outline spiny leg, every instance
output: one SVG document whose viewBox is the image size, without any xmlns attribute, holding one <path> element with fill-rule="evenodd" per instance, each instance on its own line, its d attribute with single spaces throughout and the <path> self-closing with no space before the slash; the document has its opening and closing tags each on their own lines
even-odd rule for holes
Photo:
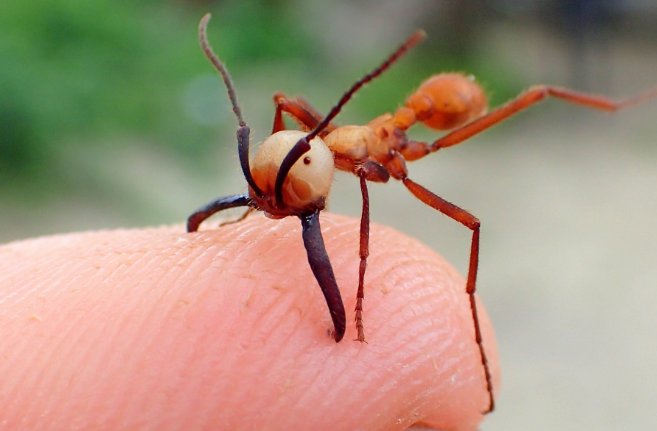
<svg viewBox="0 0 657 431">
<path fill-rule="evenodd" d="M 407 148 L 400 150 L 407 160 L 415 160 L 438 150 L 459 144 L 516 114 L 521 111 L 531 107 L 549 97 L 553 97 L 570 103 L 604 111 L 611 112 L 640 103 L 646 100 L 657 96 L 657 87 L 633 97 L 618 101 L 604 96 L 584 93 L 557 86 L 539 85 L 529 89 L 510 101 L 487 114 L 462 126 L 443 136 L 432 143 L 410 142 Z"/>
<path fill-rule="evenodd" d="M 356 306 L 355 307 L 355 319 L 357 330 L 357 341 L 366 342 L 364 334 L 363 313 L 364 289 L 364 280 L 367 264 L 367 259 L 369 255 L 369 237 L 370 219 L 369 196 L 367 185 L 367 181 L 384 183 L 388 181 L 391 176 L 384 166 L 374 160 L 367 160 L 355 168 L 354 173 L 359 177 L 362 200 L 362 208 L 359 239 L 359 255 L 360 259 L 359 270 L 359 277 Z"/>
<path fill-rule="evenodd" d="M 357 330 L 357 341 L 365 342 L 363 319 L 364 282 L 364 280 L 367 264 L 367 259 L 369 255 L 369 228 L 370 224 L 369 209 L 369 196 L 367 186 L 365 173 L 359 173 L 360 185 L 362 197 L 362 210 L 360 226 L 359 247 L 359 255 L 360 259 L 357 298 L 355 309 L 355 319 Z"/>
<path fill-rule="evenodd" d="M 199 208 L 190 215 L 187 220 L 187 232 L 196 232 L 198 229 L 201 223 L 214 214 L 220 211 L 231 208 L 251 205 L 251 200 L 248 195 L 230 195 L 232 196 L 221 197 Z"/>
<path fill-rule="evenodd" d="M 477 271 L 479 256 L 479 247 L 480 221 L 474 216 L 468 212 L 438 196 L 424 187 L 414 182 L 408 178 L 403 178 L 403 183 L 412 194 L 424 203 L 437 210 L 454 220 L 469 228 L 473 232 L 472 236 L 468 272 L 466 284 L 466 293 L 468 294 L 475 333 L 475 340 L 477 344 L 485 377 L 487 391 L 489 395 L 489 404 L 484 414 L 493 411 L 495 407 L 491 374 L 486 353 L 484 348 L 475 296 Z"/>
</svg>

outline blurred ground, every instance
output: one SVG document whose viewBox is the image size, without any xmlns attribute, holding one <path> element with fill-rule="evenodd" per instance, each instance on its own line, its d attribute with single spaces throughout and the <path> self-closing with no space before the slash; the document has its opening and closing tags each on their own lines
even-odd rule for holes
<svg viewBox="0 0 657 431">
<path fill-rule="evenodd" d="M 657 225 L 657 101 L 610 116 L 550 101 L 471 141 L 409 165 L 412 178 L 478 216 L 483 223 L 479 291 L 495 324 L 501 352 L 503 380 L 497 411 L 484 422 L 482 430 L 578 430 L 657 429 L 654 411 L 657 406 L 657 348 L 653 337 L 657 322 L 654 306 L 657 302 Z M 229 120 L 215 136 L 218 148 L 207 158 L 218 161 L 216 170 L 191 168 L 153 143 L 128 135 L 129 145 L 92 147 L 70 159 L 71 172 L 106 184 L 82 196 L 61 191 L 44 206 L 26 200 L 3 184 L 0 241 L 70 230 L 181 222 L 190 210 L 216 196 L 238 192 L 245 189 L 234 154 L 233 128 Z M 569 84 L 577 80 L 568 43 L 531 22 L 518 19 L 489 27 L 478 51 L 494 54 L 507 69 L 518 75 L 517 90 L 538 82 Z M 466 269 L 470 232 L 415 202 L 399 184 L 371 185 L 372 219 L 419 238 L 453 262 L 462 273 Z M 657 58 L 654 40 L 610 34 L 586 52 L 587 89 L 617 96 L 633 94 L 657 83 Z M 245 66 L 236 78 L 245 112 L 259 138 L 270 127 L 270 94 L 277 90 L 307 94 L 324 111 L 360 71 L 349 70 L 327 83 L 296 82 L 286 87 L 286 70 L 271 69 L 263 80 Z M 383 27 L 391 10 L 377 9 L 379 13 L 343 13 L 355 25 L 322 29 L 337 39 L 331 56 L 337 61 L 351 62 L 365 51 L 374 63 L 416 25 L 414 14 L 405 15 L 386 2 L 398 21 L 389 29 Z M 341 173 L 336 179 L 329 210 L 358 216 L 360 201 L 357 180 Z M 363 121 L 357 109 L 348 108 L 340 118 L 340 122 Z M 380 88 L 375 85 L 360 95 L 355 104 L 374 97 Z M 415 135 L 427 140 L 436 135 L 418 128 Z M 328 23 L 339 8 L 324 10 Z M 415 83 L 400 90 L 399 103 Z M 404 81 L 391 70 L 391 81 Z M 354 263 L 358 253 L 354 234 Z"/>
</svg>

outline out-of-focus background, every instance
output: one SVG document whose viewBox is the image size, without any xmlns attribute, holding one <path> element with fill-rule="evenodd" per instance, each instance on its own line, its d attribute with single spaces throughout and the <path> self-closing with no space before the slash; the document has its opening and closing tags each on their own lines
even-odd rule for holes
<svg viewBox="0 0 657 431">
<path fill-rule="evenodd" d="M 375 65 L 418 26 L 427 30 L 429 39 L 356 97 L 338 118 L 341 123 L 362 123 L 399 105 L 424 78 L 438 71 L 462 70 L 475 74 L 496 106 L 533 83 L 552 83 L 615 96 L 629 96 L 657 84 L 657 3 L 647 0 L 510 0 L 454 2 L 374 0 L 328 2 L 316 0 L 145 1 L 3 0 L 0 6 L 0 242 L 60 232 L 181 222 L 193 208 L 215 197 L 245 190 L 235 151 L 235 124 L 221 84 L 197 46 L 196 26 L 203 13 L 211 10 L 210 39 L 234 76 L 245 115 L 257 142 L 269 133 L 273 112 L 271 96 L 276 90 L 307 97 L 325 113 L 351 83 Z M 657 429 L 657 312 L 657 100 L 611 115 L 554 101 L 547 102 L 462 145 L 410 164 L 411 177 L 478 216 L 483 222 L 479 290 L 498 331 L 503 377 L 498 410 L 484 422 L 482 429 L 582 430 Z M 397 183 L 371 186 L 372 218 L 423 240 L 465 272 L 471 232 L 422 206 Z M 342 173 L 336 177 L 330 210 L 358 216 L 360 203 L 357 180 Z M 418 139 L 431 140 L 439 135 L 420 126 L 411 132 Z"/>
</svg>

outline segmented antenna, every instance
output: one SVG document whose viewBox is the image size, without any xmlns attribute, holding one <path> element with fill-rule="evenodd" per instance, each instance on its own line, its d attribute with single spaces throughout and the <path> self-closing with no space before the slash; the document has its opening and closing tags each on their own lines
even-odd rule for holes
<svg viewBox="0 0 657 431">
<path fill-rule="evenodd" d="M 346 91 L 335 106 L 331 109 L 326 117 L 307 135 L 296 143 L 283 160 L 277 174 L 275 185 L 275 192 L 276 200 L 279 205 L 283 205 L 282 187 L 285 179 L 291 168 L 301 156 L 311 149 L 309 142 L 325 129 L 329 124 L 338 114 L 342 108 L 361 87 L 379 76 L 403 55 L 426 37 L 425 31 L 420 29 L 415 32 L 395 51 L 380 65 L 357 81 Z"/>
<path fill-rule="evenodd" d="M 228 96 L 232 106 L 232 109 L 241 127 L 245 127 L 246 123 L 243 119 L 233 82 L 229 72 L 225 66 L 212 49 L 207 37 L 207 26 L 211 16 L 210 12 L 203 16 L 199 24 L 199 40 L 201 48 L 206 56 L 220 74 L 227 90 Z"/>
<path fill-rule="evenodd" d="M 361 87 L 378 77 L 402 56 L 426 37 L 426 33 L 423 29 L 418 29 L 393 53 L 382 63 L 372 71 L 353 84 L 351 88 L 345 92 L 338 102 L 327 115 L 306 137 L 307 141 L 311 140 L 319 134 L 335 118 L 342 108 Z"/>
<path fill-rule="evenodd" d="M 199 40 L 201 48 L 206 56 L 220 74 L 227 90 L 228 96 L 239 125 L 237 132 L 238 152 L 241 167 L 246 180 L 256 195 L 262 196 L 263 192 L 257 185 L 251 174 L 249 163 L 249 136 L 250 130 L 243 118 L 232 79 L 228 70 L 211 48 L 207 36 L 207 26 L 212 14 L 208 13 L 201 19 L 199 26 Z"/>
</svg>

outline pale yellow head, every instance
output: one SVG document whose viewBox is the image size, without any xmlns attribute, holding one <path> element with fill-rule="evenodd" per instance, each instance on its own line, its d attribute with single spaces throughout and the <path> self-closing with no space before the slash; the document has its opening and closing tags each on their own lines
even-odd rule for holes
<svg viewBox="0 0 657 431">
<path fill-rule="evenodd" d="M 256 197 L 251 189 L 250 193 L 251 197 L 263 211 L 273 216 L 283 216 L 312 211 L 316 209 L 323 209 L 331 186 L 334 169 L 334 162 L 333 155 L 323 140 L 317 137 L 310 141 L 311 149 L 300 158 L 291 168 L 283 184 L 282 192 L 284 204 L 284 208 L 278 208 L 275 203 L 274 191 L 276 179 L 281 163 L 293 146 L 308 133 L 307 132 L 287 130 L 277 132 L 270 136 L 259 146 L 251 163 L 251 173 L 257 186 L 263 191 L 264 197 Z"/>
</svg>

